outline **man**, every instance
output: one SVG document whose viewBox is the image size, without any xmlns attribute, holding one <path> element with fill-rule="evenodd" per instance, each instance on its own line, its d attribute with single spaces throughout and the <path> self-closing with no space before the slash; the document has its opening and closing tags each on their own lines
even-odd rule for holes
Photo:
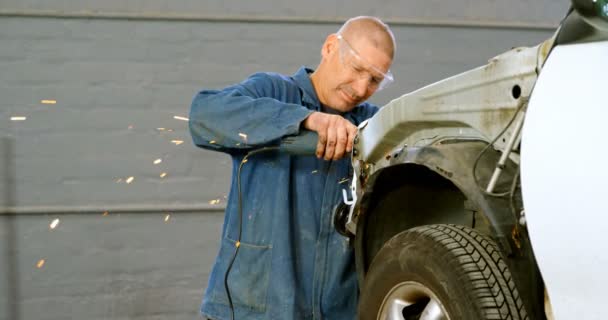
<svg viewBox="0 0 608 320">
<path fill-rule="evenodd" d="M 345 238 L 337 233 L 332 224 L 334 207 L 341 201 L 341 190 L 348 187 L 350 164 L 347 154 L 352 150 L 358 124 L 374 115 L 379 108 L 363 102 L 393 79 L 389 70 L 395 51 L 395 39 L 387 25 L 372 17 L 356 17 L 347 21 L 337 33 L 327 36 L 321 51 L 321 61 L 315 71 L 303 67 L 292 76 L 269 73 L 257 73 L 242 82 L 219 91 L 205 90 L 195 96 L 190 113 L 190 130 L 196 146 L 229 153 L 233 160 L 233 175 L 222 234 L 220 249 L 211 274 L 201 309 L 203 316 L 212 319 L 233 319 L 355 319 L 358 290 L 352 249 Z M 273 151 L 263 152 L 246 157 L 247 153 L 264 147 L 277 145 L 282 137 L 299 134 L 304 129 L 319 133 L 316 156 L 294 156 Z"/>
</svg>

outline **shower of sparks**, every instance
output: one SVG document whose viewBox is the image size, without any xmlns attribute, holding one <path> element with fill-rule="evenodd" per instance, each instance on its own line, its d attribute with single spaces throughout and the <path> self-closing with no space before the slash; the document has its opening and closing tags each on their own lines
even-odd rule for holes
<svg viewBox="0 0 608 320">
<path fill-rule="evenodd" d="M 181 140 L 173 140 L 170 142 L 176 144 L 174 145 L 179 145 L 183 143 L 185 141 Z"/>
<path fill-rule="evenodd" d="M 45 262 L 45 260 L 43 259 L 41 259 L 37 262 L 36 267 L 40 269 L 41 268 L 44 266 Z"/>
<path fill-rule="evenodd" d="M 173 118 L 177 120 L 188 121 L 189 121 L 189 118 L 181 116 L 174 116 Z"/>
<path fill-rule="evenodd" d="M 24 121 L 28 118 L 24 116 L 14 116 L 9 119 L 12 121 Z"/>
<path fill-rule="evenodd" d="M 165 222 L 168 222 L 170 218 L 170 214 L 167 214 L 164 219 Z"/>
<path fill-rule="evenodd" d="M 159 159 L 154 160 L 153 164 L 154 162 L 155 166 L 156 164 L 160 164 L 162 161 L 163 160 L 159 158 Z"/>
<path fill-rule="evenodd" d="M 126 183 L 129 184 L 135 179 L 133 178 L 135 177 L 131 176 L 126 179 Z"/>
<path fill-rule="evenodd" d="M 58 102 L 55 100 L 41 100 L 40 102 L 43 104 L 55 104 Z"/>
<path fill-rule="evenodd" d="M 52 230 L 56 228 L 58 225 L 60 221 L 59 219 L 54 219 L 49 226 Z"/>
<path fill-rule="evenodd" d="M 164 178 L 167 174 L 166 172 L 162 172 L 160 175 L 160 178 Z"/>
</svg>

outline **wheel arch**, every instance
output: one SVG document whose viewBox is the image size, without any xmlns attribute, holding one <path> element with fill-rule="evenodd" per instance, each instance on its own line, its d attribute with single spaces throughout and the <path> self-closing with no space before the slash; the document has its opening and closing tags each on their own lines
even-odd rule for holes
<svg viewBox="0 0 608 320">
<path fill-rule="evenodd" d="M 497 244 L 511 270 L 523 296 L 530 299 L 529 308 L 531 314 L 537 313 L 533 304 L 542 298 L 542 280 L 532 253 L 526 230 L 518 224 L 518 217 L 510 210 L 509 199 L 486 196 L 473 178 L 472 171 L 475 160 L 486 145 L 484 141 L 448 141 L 431 146 L 415 148 L 405 148 L 390 159 L 391 164 L 373 173 L 366 182 L 360 205 L 355 242 L 356 262 L 360 281 L 362 281 L 371 262 L 386 240 L 401 232 L 414 227 L 432 224 L 451 224 L 467 226 L 493 239 Z M 488 181 L 501 153 L 491 149 L 478 160 L 477 173 L 480 181 Z M 496 189 L 500 191 L 508 190 L 517 172 L 517 165 L 509 161 L 503 172 Z"/>
<path fill-rule="evenodd" d="M 366 251 L 365 245 L 377 234 L 368 232 L 376 225 L 376 230 L 396 233 L 410 228 L 427 224 L 448 223 L 473 227 L 498 241 L 501 249 L 509 253 L 513 247 L 509 242 L 512 227 L 517 226 L 517 219 L 510 210 L 508 202 L 504 199 L 486 196 L 471 176 L 475 160 L 486 144 L 482 141 L 452 142 L 448 141 L 431 146 L 414 148 L 406 148 L 392 157 L 390 164 L 375 172 L 366 182 L 359 208 L 359 218 L 357 226 L 357 238 L 365 240 L 356 243 L 359 249 Z M 501 152 L 491 149 L 479 159 L 477 174 L 480 181 L 488 181 Z M 505 168 L 497 186 L 498 191 L 508 189 L 517 169 L 515 163 L 509 163 Z M 372 253 L 368 259 L 374 258 Z M 366 266 L 372 261 L 366 261 Z"/>
</svg>

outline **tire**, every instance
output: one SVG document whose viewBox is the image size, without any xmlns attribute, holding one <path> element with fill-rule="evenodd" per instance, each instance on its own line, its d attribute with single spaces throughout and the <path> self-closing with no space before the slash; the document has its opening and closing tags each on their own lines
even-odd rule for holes
<svg viewBox="0 0 608 320">
<path fill-rule="evenodd" d="M 398 234 L 385 243 L 374 259 L 364 280 L 358 310 L 359 318 L 364 320 L 389 319 L 425 320 L 430 319 L 470 320 L 501 319 L 523 320 L 528 318 L 514 282 L 494 242 L 467 227 L 451 225 L 429 225 L 410 229 Z"/>
</svg>

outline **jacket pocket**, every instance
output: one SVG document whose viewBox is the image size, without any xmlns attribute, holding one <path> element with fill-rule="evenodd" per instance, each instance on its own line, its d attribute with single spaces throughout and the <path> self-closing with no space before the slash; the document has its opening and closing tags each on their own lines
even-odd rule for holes
<svg viewBox="0 0 608 320">
<path fill-rule="evenodd" d="M 254 247 L 267 247 L 271 245 L 273 240 L 273 228 L 278 211 L 274 207 L 275 202 L 285 201 L 276 197 L 268 186 L 271 183 L 266 179 L 260 178 L 250 183 L 249 189 L 243 192 L 242 207 L 242 217 L 239 217 L 238 204 L 232 205 L 227 213 L 227 223 L 226 238 L 234 243 L 239 237 L 239 228 L 241 231 L 241 243 L 248 244 Z"/>
<path fill-rule="evenodd" d="M 228 285 L 232 301 L 235 306 L 248 308 L 260 312 L 265 312 L 266 306 L 266 301 L 270 274 L 272 245 L 262 246 L 249 244 L 241 242 L 238 252 L 231 269 L 228 278 Z M 217 269 L 224 271 L 216 279 L 213 298 L 216 302 L 228 305 L 229 304 L 224 284 L 224 276 L 236 249 L 236 242 L 228 238 L 223 238 L 218 263 L 221 267 Z"/>
</svg>

